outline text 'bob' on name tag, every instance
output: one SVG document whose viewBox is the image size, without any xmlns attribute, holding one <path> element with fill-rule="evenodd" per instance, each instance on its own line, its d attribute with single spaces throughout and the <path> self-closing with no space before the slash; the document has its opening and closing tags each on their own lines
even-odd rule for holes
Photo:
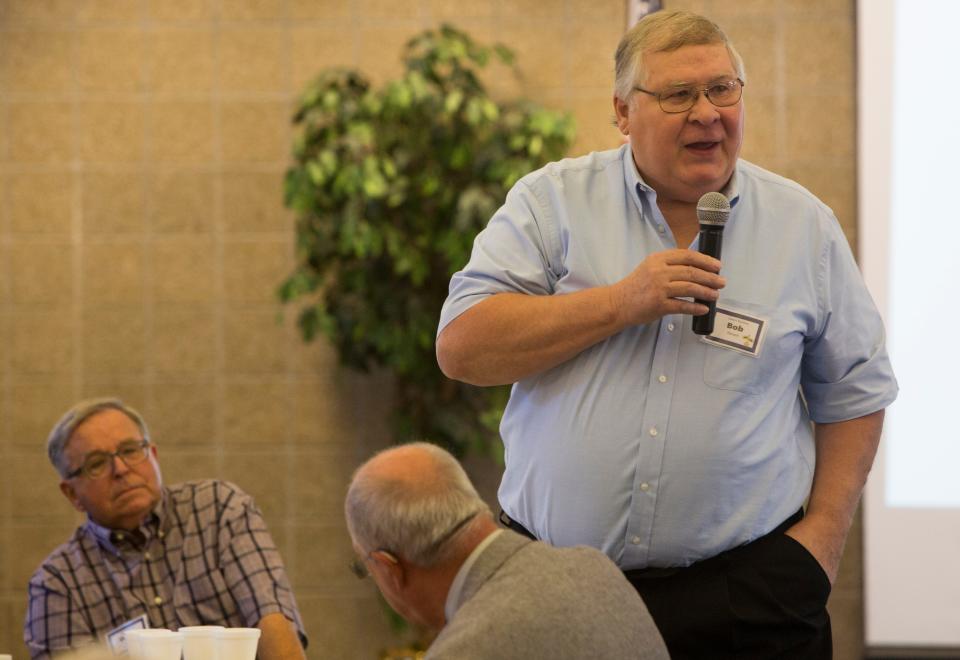
<svg viewBox="0 0 960 660">
<path fill-rule="evenodd" d="M 703 336 L 702 340 L 720 347 L 756 357 L 760 354 L 768 323 L 767 319 L 753 316 L 737 310 L 717 306 L 713 333 Z"/>
</svg>

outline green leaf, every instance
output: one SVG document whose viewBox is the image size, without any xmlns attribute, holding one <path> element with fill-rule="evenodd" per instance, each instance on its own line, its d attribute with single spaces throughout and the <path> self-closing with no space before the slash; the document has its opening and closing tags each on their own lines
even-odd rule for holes
<svg viewBox="0 0 960 660">
<path fill-rule="evenodd" d="M 326 174 L 323 167 L 317 161 L 311 161 L 306 163 L 306 168 L 310 179 L 314 184 L 319 185 L 323 184 L 326 179 Z"/>
<path fill-rule="evenodd" d="M 386 181 L 379 172 L 374 172 L 366 175 L 363 184 L 363 189 L 365 194 L 368 198 L 375 199 L 381 198 L 385 196 L 388 190 Z"/>
<path fill-rule="evenodd" d="M 534 135 L 530 138 L 527 149 L 529 153 L 534 156 L 538 156 L 541 152 L 543 148 L 543 139 L 541 135 Z"/>
<path fill-rule="evenodd" d="M 401 109 L 406 109 L 412 104 L 414 97 L 414 84 L 407 84 L 403 81 L 397 81 L 388 88 L 387 97 L 387 103 Z"/>
<path fill-rule="evenodd" d="M 388 156 L 384 156 L 381 162 L 382 170 L 385 176 L 390 179 L 397 177 L 397 168 L 395 162 Z"/>
<path fill-rule="evenodd" d="M 434 195 L 440 187 L 440 183 L 439 179 L 433 176 L 427 176 L 423 181 L 421 185 L 421 194 L 426 197 Z"/>
<path fill-rule="evenodd" d="M 317 159 L 320 166 L 325 174 L 333 174 L 337 167 L 337 157 L 335 152 L 330 149 L 324 149 L 319 154 Z"/>
<path fill-rule="evenodd" d="M 373 127 L 369 122 L 353 121 L 348 124 L 347 129 L 347 136 L 361 145 L 366 147 L 372 145 L 374 134 Z"/>
<path fill-rule="evenodd" d="M 454 147 L 451 153 L 449 163 L 452 170 L 460 170 L 464 168 L 469 161 L 470 157 L 470 151 L 468 146 L 464 143 L 457 143 Z"/>
<path fill-rule="evenodd" d="M 329 111 L 332 111 L 336 109 L 340 103 L 341 97 L 338 91 L 334 89 L 329 89 L 323 94 L 322 101 L 323 107 Z"/>
<path fill-rule="evenodd" d="M 449 114 L 453 114 L 459 109 L 464 97 L 463 90 L 455 89 L 447 94 L 444 103 L 444 110 Z"/>
<path fill-rule="evenodd" d="M 494 47 L 494 51 L 499 59 L 505 64 L 510 65 L 514 64 L 515 58 L 513 51 L 502 44 L 496 44 Z"/>
<path fill-rule="evenodd" d="M 465 112 L 465 117 L 469 125 L 477 125 L 484 117 L 481 103 L 475 98 L 471 98 L 468 103 Z"/>
<path fill-rule="evenodd" d="M 493 101 L 489 99 L 483 99 L 482 106 L 482 112 L 485 118 L 489 121 L 495 121 L 499 116 L 499 109 Z"/>
</svg>

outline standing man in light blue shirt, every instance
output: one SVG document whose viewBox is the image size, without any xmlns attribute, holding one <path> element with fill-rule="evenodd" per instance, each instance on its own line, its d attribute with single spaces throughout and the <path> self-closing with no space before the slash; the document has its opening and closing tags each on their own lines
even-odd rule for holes
<svg viewBox="0 0 960 660">
<path fill-rule="evenodd" d="M 882 323 L 832 211 L 800 185 L 739 159 L 744 120 L 742 97 L 746 76 L 741 58 L 719 27 L 695 13 L 661 11 L 648 16 L 626 34 L 617 49 L 614 103 L 618 127 L 630 142 L 620 149 L 552 163 L 520 180 L 475 243 L 470 262 L 453 277 L 441 317 L 437 346 L 439 365 L 449 377 L 479 385 L 514 384 L 501 426 L 507 465 L 498 496 L 509 525 L 555 545 L 589 544 L 604 551 L 624 570 L 647 604 L 674 657 L 830 657 L 832 643 L 826 605 L 854 512 L 879 442 L 884 411 L 898 391 L 886 353 Z M 721 261 L 698 253 L 696 203 L 704 193 L 718 191 L 731 201 Z M 692 334 L 691 318 L 708 310 L 692 299 L 717 301 L 717 328 L 711 338 Z"/>
</svg>

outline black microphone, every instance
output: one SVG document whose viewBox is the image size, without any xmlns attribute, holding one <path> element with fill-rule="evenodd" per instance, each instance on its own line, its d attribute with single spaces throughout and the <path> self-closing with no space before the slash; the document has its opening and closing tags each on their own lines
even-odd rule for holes
<svg viewBox="0 0 960 660">
<path fill-rule="evenodd" d="M 724 227 L 730 212 L 730 203 L 724 195 L 718 192 L 705 193 L 699 200 L 696 209 L 700 229 L 698 242 L 699 246 L 699 252 L 718 259 L 721 257 L 722 235 Z M 709 311 L 703 315 L 693 317 L 692 321 L 693 333 L 700 335 L 709 335 L 713 332 L 716 309 L 715 301 L 710 301 L 695 299 L 696 303 L 706 305 Z"/>
</svg>

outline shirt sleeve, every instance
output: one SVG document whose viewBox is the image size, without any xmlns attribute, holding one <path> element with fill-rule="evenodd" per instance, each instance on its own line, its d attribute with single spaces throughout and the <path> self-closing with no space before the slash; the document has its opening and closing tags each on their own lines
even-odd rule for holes
<svg viewBox="0 0 960 660">
<path fill-rule="evenodd" d="M 825 423 L 849 420 L 883 409 L 895 400 L 898 389 L 885 345 L 885 334 L 882 320 L 869 293 L 838 223 L 831 215 L 825 226 L 826 239 L 823 245 L 819 267 L 820 324 L 818 333 L 806 340 L 801 368 L 801 381 L 811 418 L 814 422 Z"/>
<path fill-rule="evenodd" d="M 247 626 L 255 627 L 264 616 L 279 612 L 296 625 L 302 644 L 307 647 L 307 637 L 282 560 L 259 510 L 251 497 L 237 490 L 228 506 L 220 531 L 220 539 L 222 570 L 228 588 L 236 603 Z"/>
<path fill-rule="evenodd" d="M 28 605 L 24 629 L 24 640 L 32 659 L 44 659 L 51 658 L 53 652 L 64 650 L 98 642 L 95 633 L 91 631 L 79 609 L 74 606 L 67 587 L 48 572 L 45 566 L 39 569 L 30 580 L 28 587 Z"/>
<path fill-rule="evenodd" d="M 522 179 L 509 191 L 505 203 L 493 216 L 485 229 L 476 236 L 469 263 L 452 277 L 447 298 L 442 309 L 438 333 L 451 321 L 482 300 L 495 294 L 509 292 L 543 295 L 552 294 L 559 275 L 559 238 L 556 231 L 556 223 L 549 210 L 550 206 L 541 202 L 536 192 Z"/>
</svg>

